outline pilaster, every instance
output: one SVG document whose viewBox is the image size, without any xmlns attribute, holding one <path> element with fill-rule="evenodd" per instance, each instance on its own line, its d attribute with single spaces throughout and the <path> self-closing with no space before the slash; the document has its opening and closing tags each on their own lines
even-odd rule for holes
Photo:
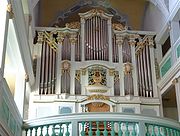
<svg viewBox="0 0 180 136">
<path fill-rule="evenodd" d="M 137 74 L 137 67 L 136 63 L 135 48 L 135 42 L 136 44 L 135 37 L 137 36 L 133 35 L 130 35 L 130 39 L 129 37 L 130 41 L 131 50 L 132 60 L 132 64 L 133 68 L 132 72 L 133 82 L 134 92 L 134 96 L 139 96 L 138 90 L 138 86 L 137 79 L 138 81 Z"/>
<path fill-rule="evenodd" d="M 153 94 L 154 97 L 158 97 L 157 89 L 156 78 L 155 65 L 154 50 L 153 36 L 149 36 L 148 40 L 150 49 L 150 56 L 151 60 L 150 58 L 151 69 L 152 73 L 150 74 L 152 74 L 152 78 L 153 92 L 154 96 Z"/>
<path fill-rule="evenodd" d="M 178 119 L 180 122 L 180 77 L 176 78 L 172 81 L 172 85 L 173 83 L 175 85 L 176 99 L 177 106 L 178 114 Z"/>
<path fill-rule="evenodd" d="M 125 96 L 124 87 L 124 79 L 123 64 L 123 58 L 122 51 L 123 37 L 117 34 L 116 35 L 117 39 L 116 40 L 117 46 L 118 44 L 119 56 L 119 65 L 120 69 L 119 67 L 120 81 L 120 96 Z"/>
</svg>

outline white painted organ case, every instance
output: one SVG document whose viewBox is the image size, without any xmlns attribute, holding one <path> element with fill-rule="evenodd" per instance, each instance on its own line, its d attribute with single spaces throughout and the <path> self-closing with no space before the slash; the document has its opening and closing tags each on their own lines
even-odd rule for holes
<svg viewBox="0 0 180 136">
<path fill-rule="evenodd" d="M 158 108 L 159 102 L 157 94 L 154 55 L 154 33 L 150 32 L 134 31 L 128 30 L 128 28 L 120 23 L 113 23 L 112 19 L 112 15 L 108 14 L 101 10 L 93 9 L 85 13 L 79 13 L 80 18 L 80 22 L 75 22 L 67 23 L 65 28 L 37 28 L 37 42 L 34 48 L 34 65 L 36 76 L 36 87 L 35 94 L 41 96 L 41 98 L 51 96 L 55 96 L 51 99 L 58 99 L 61 101 L 69 99 L 72 103 L 75 103 L 79 106 L 74 106 L 76 112 L 86 111 L 85 105 L 89 102 L 104 102 L 110 106 L 111 111 L 123 112 L 123 108 L 129 107 L 133 109 L 135 107 L 134 113 L 141 113 L 141 104 L 145 103 L 151 105 L 150 108 L 154 105 Z M 136 108 L 138 103 L 138 111 Z M 129 105 L 126 103 L 132 103 Z M 154 104 L 151 100 L 155 102 Z"/>
</svg>

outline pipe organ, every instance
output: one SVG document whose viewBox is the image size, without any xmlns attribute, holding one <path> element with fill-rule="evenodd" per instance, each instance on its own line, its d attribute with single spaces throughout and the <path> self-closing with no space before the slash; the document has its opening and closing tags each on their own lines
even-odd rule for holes
<svg viewBox="0 0 180 136">
<path fill-rule="evenodd" d="M 96 93 L 108 96 L 127 96 L 125 95 L 148 97 L 155 97 L 153 93 L 157 91 L 153 84 L 153 73 L 155 70 L 153 67 L 153 60 L 150 58 L 154 49 L 153 44 L 153 40 L 154 34 L 146 32 L 129 30 L 120 23 L 113 23 L 112 19 L 112 15 L 108 14 L 101 10 L 94 9 L 84 13 L 79 13 L 80 18 L 80 22 L 73 22 L 66 24 L 66 27 L 62 28 L 49 28 L 45 30 L 41 28 L 37 29 L 38 33 L 38 47 L 40 51 L 40 59 L 36 60 L 40 62 L 40 66 L 37 66 L 37 69 L 40 69 L 39 75 L 36 74 L 36 78 L 40 78 L 38 89 L 39 95 L 59 94 L 78 95 L 76 96 L 85 95 L 87 96 Z M 60 57 L 58 58 L 58 53 Z"/>
</svg>

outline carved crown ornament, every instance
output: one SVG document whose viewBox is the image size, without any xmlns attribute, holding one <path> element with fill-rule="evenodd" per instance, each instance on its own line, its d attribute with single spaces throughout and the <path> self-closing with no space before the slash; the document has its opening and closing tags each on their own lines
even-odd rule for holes
<svg viewBox="0 0 180 136">
<path fill-rule="evenodd" d="M 111 15 L 107 13 L 106 14 L 103 10 L 97 9 L 93 9 L 85 13 L 79 13 L 80 17 L 83 19 L 88 19 L 93 17 L 94 16 L 99 16 L 107 19 L 111 19 L 113 15 Z"/>
</svg>

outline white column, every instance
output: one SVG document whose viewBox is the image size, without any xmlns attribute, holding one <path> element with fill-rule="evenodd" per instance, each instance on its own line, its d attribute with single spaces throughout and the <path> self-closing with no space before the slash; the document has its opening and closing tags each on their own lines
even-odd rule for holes
<svg viewBox="0 0 180 136">
<path fill-rule="evenodd" d="M 61 78 L 62 72 L 61 74 L 62 70 L 62 65 L 61 67 L 62 61 L 62 52 L 61 54 L 62 50 L 62 46 L 64 38 L 64 34 L 60 32 L 58 34 L 58 39 L 57 37 L 58 41 L 57 49 L 56 53 L 57 53 L 56 65 L 57 63 L 56 68 L 56 79 L 57 77 L 56 82 L 56 94 L 61 94 Z"/>
<path fill-rule="evenodd" d="M 180 123 L 180 77 L 177 77 L 179 78 L 175 78 L 173 81 L 174 86 L 175 85 L 176 99 L 177 107 L 178 115 L 178 119 Z"/>
<path fill-rule="evenodd" d="M 71 95 L 75 95 L 75 69 L 74 65 L 75 61 L 75 47 L 77 39 L 76 37 L 78 36 L 75 34 L 71 34 L 70 40 L 71 42 L 71 65 L 70 76 L 71 80 L 70 83 L 70 93 Z"/>
<path fill-rule="evenodd" d="M 71 34 L 70 40 L 71 44 L 71 61 L 74 62 L 75 60 L 75 47 L 77 39 L 76 36 L 77 38 L 77 34 Z"/>
<path fill-rule="evenodd" d="M 71 95 L 75 95 L 75 68 L 73 67 L 74 65 L 75 64 L 71 63 L 70 77 L 71 78 L 70 85 L 70 93 Z"/>
<path fill-rule="evenodd" d="M 1 19 L 0 24 L 0 31 L 1 29 L 0 34 L 0 67 L 2 71 L 2 75 L 4 73 L 5 59 L 5 55 L 7 43 L 8 28 L 9 24 L 9 15 L 7 11 L 7 7 L 8 3 L 6 0 L 4 0 L 0 2 L 1 7 L 0 10 L 0 15 Z"/>
<path fill-rule="evenodd" d="M 130 38 L 131 51 L 132 61 L 133 70 L 132 70 L 133 84 L 134 92 L 134 96 L 139 96 L 138 90 L 138 86 L 137 79 L 138 81 L 137 74 L 137 67 L 136 63 L 135 48 L 135 44 L 136 42 L 134 38 Z"/>
<path fill-rule="evenodd" d="M 85 53 L 84 55 L 85 51 L 84 53 L 85 47 L 85 39 L 84 41 L 85 35 L 84 36 L 85 32 L 85 19 L 83 18 L 81 18 L 81 41 L 82 53 L 81 51 L 82 55 L 81 53 L 82 57 L 81 55 L 82 59 L 80 60 L 85 61 Z"/>
<path fill-rule="evenodd" d="M 150 53 L 150 60 L 152 75 L 152 79 L 153 91 L 154 97 L 158 98 L 156 97 L 158 97 L 157 88 L 156 80 L 155 65 L 154 50 L 153 37 L 150 37 L 149 39 Z"/>
<path fill-rule="evenodd" d="M 109 48 L 109 61 L 112 62 L 113 61 L 112 52 L 112 30 L 111 19 L 109 19 L 108 22 L 108 40 L 109 44 L 108 42 Z"/>
<path fill-rule="evenodd" d="M 124 87 L 124 78 L 123 63 L 122 48 L 123 41 L 123 37 L 119 35 L 116 35 L 117 37 L 116 43 L 118 44 L 119 56 L 119 68 L 120 82 L 120 96 L 125 96 Z"/>
</svg>

